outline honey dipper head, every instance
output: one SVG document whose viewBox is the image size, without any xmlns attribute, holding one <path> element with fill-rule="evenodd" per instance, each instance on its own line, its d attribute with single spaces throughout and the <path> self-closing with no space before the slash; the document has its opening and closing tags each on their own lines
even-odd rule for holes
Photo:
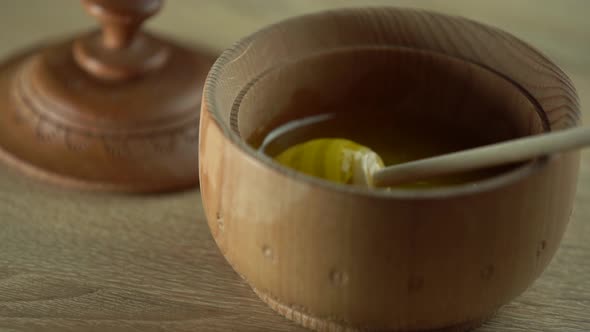
<svg viewBox="0 0 590 332">
<path fill-rule="evenodd" d="M 346 139 L 334 138 L 322 138 L 311 140 L 291 147 L 279 154 L 274 160 L 285 166 L 309 175 L 321 178 L 338 183 L 368 186 L 372 186 L 372 174 L 377 170 L 384 167 L 383 161 L 374 151 L 362 145 Z"/>
</svg>

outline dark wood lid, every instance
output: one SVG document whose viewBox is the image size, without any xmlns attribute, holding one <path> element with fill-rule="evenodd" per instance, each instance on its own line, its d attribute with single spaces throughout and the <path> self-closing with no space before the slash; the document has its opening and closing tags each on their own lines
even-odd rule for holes
<svg viewBox="0 0 590 332">
<path fill-rule="evenodd" d="M 0 67 L 0 145 L 5 158 L 30 174 L 81 188 L 138 192 L 165 191 L 195 186 L 198 182 L 197 164 L 198 122 L 202 83 L 213 60 L 211 55 L 195 53 L 189 49 L 139 30 L 141 23 L 161 9 L 162 1 L 156 0 L 111 1 L 107 0 L 82 0 L 85 8 L 102 23 L 102 32 L 95 31 L 32 53 L 16 57 Z"/>
</svg>

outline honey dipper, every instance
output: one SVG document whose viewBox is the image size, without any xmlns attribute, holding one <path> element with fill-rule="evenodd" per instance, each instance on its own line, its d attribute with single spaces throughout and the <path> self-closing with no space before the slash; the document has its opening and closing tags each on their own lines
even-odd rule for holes
<svg viewBox="0 0 590 332">
<path fill-rule="evenodd" d="M 590 145 L 590 129 L 582 127 L 525 137 L 442 155 L 394 165 L 385 167 L 380 156 L 369 148 L 349 140 L 338 138 L 325 138 L 315 139 L 290 147 L 278 155 L 275 159 L 283 165 L 313 176 L 319 177 L 339 183 L 361 185 L 372 187 L 386 187 L 425 179 L 438 176 L 515 163 L 552 154 L 581 148 Z"/>
</svg>

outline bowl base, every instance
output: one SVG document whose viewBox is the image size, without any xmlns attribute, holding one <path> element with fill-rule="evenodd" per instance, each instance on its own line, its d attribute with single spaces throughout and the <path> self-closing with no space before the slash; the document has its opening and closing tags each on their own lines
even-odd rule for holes
<svg viewBox="0 0 590 332">
<path fill-rule="evenodd" d="M 356 332 L 367 331 L 367 328 L 359 328 L 345 325 L 341 322 L 336 321 L 323 318 L 319 318 L 279 302 L 274 298 L 254 288 L 252 288 L 256 295 L 272 309 L 286 318 L 308 329 L 320 332 Z M 483 323 L 490 319 L 493 315 L 489 315 L 491 316 L 479 319 L 465 322 L 455 325 L 447 327 L 428 330 L 399 330 L 395 329 L 389 330 L 377 330 L 383 332 L 465 332 L 473 330 L 483 325 Z"/>
</svg>

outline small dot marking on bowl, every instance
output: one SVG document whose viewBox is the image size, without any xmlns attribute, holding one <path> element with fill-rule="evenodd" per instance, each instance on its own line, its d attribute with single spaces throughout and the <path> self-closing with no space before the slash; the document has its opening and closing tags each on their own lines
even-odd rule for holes
<svg viewBox="0 0 590 332">
<path fill-rule="evenodd" d="M 543 252 L 546 248 L 547 244 L 545 240 L 542 240 L 538 246 L 536 253 L 537 258 L 540 258 Z"/>
<path fill-rule="evenodd" d="M 225 226 L 223 217 L 220 211 L 216 213 L 216 218 L 218 229 L 220 232 L 224 231 L 224 226 Z"/>
<path fill-rule="evenodd" d="M 265 258 L 273 260 L 273 252 L 271 247 L 267 245 L 263 245 L 262 248 L 262 252 Z"/>
<path fill-rule="evenodd" d="M 495 268 L 493 265 L 489 265 L 481 271 L 480 275 L 483 280 L 491 280 L 495 272 Z"/>
<path fill-rule="evenodd" d="M 412 293 L 417 292 L 423 289 L 424 285 L 424 278 L 420 276 L 412 276 L 408 281 L 408 291 Z"/>
<path fill-rule="evenodd" d="M 349 279 L 348 275 L 345 272 L 334 269 L 330 272 L 329 277 L 330 283 L 335 286 L 340 287 L 345 285 L 348 283 Z"/>
</svg>

